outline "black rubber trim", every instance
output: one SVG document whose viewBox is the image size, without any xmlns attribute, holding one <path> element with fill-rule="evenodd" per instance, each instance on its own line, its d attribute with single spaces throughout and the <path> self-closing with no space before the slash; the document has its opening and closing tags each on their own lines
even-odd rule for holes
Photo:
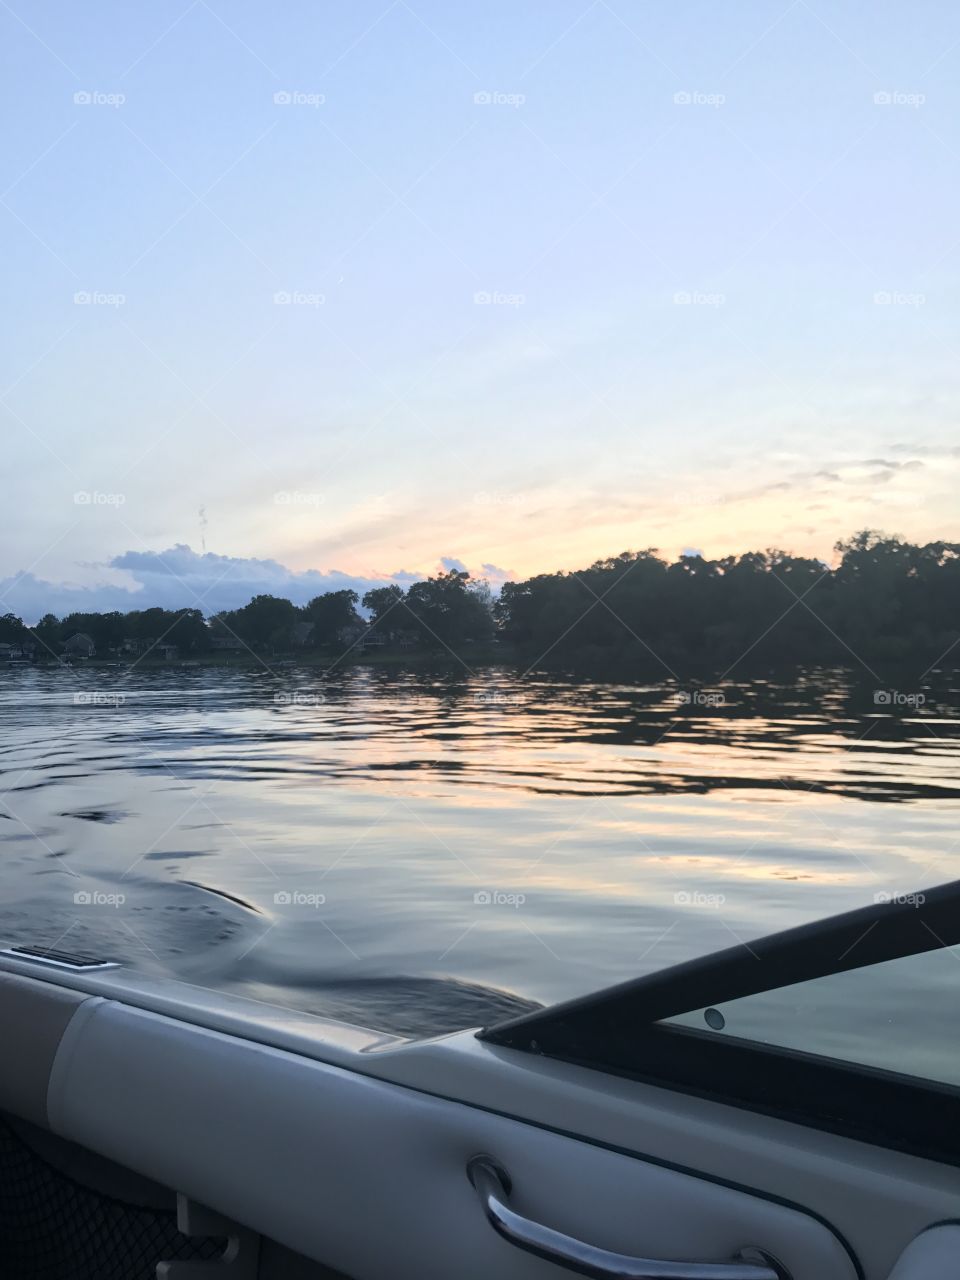
<svg viewBox="0 0 960 1280">
<path fill-rule="evenodd" d="M 960 1219 L 951 1219 L 939 1220 L 930 1224 L 921 1231 L 914 1239 L 918 1239 L 923 1235 L 939 1227 L 954 1225 L 955 1226 L 960 1226 Z"/>
<path fill-rule="evenodd" d="M 549 1037 L 527 1048 L 548 1057 L 725 1104 L 951 1166 L 960 1167 L 960 1090 L 873 1067 L 827 1059 L 800 1051 L 721 1036 L 686 1027 L 657 1025 L 606 1039 L 599 1059 L 588 1045 L 572 1051 L 568 1044 L 554 1045 Z"/>
</svg>

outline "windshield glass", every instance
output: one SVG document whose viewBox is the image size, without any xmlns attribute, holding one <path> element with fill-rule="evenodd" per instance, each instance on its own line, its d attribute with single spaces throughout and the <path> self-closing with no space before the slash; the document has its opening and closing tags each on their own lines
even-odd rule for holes
<svg viewBox="0 0 960 1280">
<path fill-rule="evenodd" d="M 946 20 L 919 29 L 906 5 L 872 25 L 854 7 L 823 22 L 804 4 L 773 14 L 765 0 L 717 6 L 359 0 L 78 5 L 50 0 L 33 12 L 0 4 L 7 114 L 0 191 L 5 297 L 0 389 L 5 494 L 0 509 L 0 943 L 110 958 L 131 969 L 415 1036 L 476 1026 L 958 874 L 960 566 L 953 317 L 958 123 Z"/>
<path fill-rule="evenodd" d="M 954 949 L 940 949 L 745 997 L 666 1019 L 668 1023 L 879 1068 L 960 1086 L 960 1061 L 957 1054 L 956 1010 L 960 999 L 960 958 Z"/>
</svg>

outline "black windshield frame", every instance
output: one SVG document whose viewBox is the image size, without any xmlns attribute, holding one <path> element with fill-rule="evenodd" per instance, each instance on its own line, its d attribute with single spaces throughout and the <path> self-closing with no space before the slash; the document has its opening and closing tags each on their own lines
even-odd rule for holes
<svg viewBox="0 0 960 1280">
<path fill-rule="evenodd" d="M 568 1061 L 744 1107 L 953 1164 L 960 1164 L 960 1088 L 849 1062 L 666 1023 L 662 1020 L 750 995 L 960 944 L 960 880 L 933 889 L 876 904 L 733 947 L 587 996 L 504 1022 L 478 1033 L 488 1043 Z"/>
</svg>

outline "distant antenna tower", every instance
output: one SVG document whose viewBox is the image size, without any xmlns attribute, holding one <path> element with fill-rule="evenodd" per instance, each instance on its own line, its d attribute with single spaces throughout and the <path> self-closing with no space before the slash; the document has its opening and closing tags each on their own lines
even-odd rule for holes
<svg viewBox="0 0 960 1280">
<path fill-rule="evenodd" d="M 206 510 L 203 505 L 199 510 L 200 525 L 201 531 L 201 539 L 202 551 L 205 555 L 206 549 L 205 532 L 208 522 L 206 514 Z"/>
</svg>

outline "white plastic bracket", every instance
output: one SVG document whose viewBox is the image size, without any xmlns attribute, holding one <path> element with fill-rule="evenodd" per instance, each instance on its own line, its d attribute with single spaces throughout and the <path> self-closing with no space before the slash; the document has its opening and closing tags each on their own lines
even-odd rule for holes
<svg viewBox="0 0 960 1280">
<path fill-rule="evenodd" d="M 177 1226 L 182 1235 L 226 1237 L 227 1247 L 219 1258 L 208 1261 L 161 1261 L 156 1265 L 156 1280 L 213 1280 L 218 1275 L 223 1275 L 225 1280 L 257 1280 L 259 1264 L 260 1236 L 190 1199 L 185 1195 L 177 1193 Z"/>
</svg>

